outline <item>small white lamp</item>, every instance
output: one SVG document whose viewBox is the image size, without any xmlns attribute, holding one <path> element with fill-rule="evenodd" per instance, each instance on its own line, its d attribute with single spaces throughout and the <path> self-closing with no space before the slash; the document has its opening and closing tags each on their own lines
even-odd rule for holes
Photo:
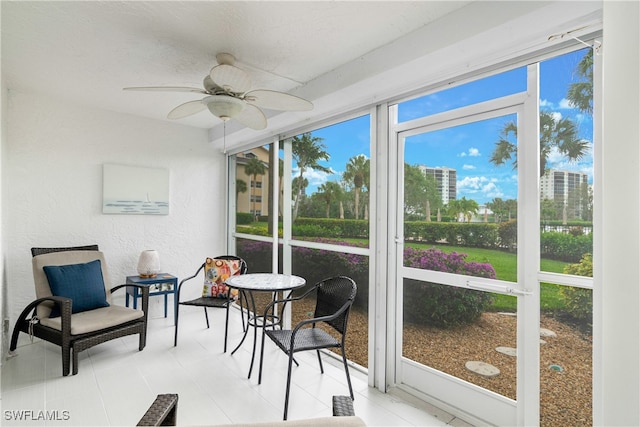
<svg viewBox="0 0 640 427">
<path fill-rule="evenodd" d="M 137 270 L 140 277 L 145 278 L 152 278 L 156 276 L 160 271 L 160 266 L 159 255 L 156 250 L 144 250 L 140 255 Z"/>
</svg>

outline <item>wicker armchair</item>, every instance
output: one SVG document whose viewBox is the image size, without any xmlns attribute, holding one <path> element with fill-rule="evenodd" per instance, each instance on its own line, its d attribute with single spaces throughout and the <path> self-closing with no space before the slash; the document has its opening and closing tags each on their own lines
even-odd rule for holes
<svg viewBox="0 0 640 427">
<path fill-rule="evenodd" d="M 204 270 L 207 265 L 207 261 L 212 260 L 216 260 L 239 261 L 239 269 L 237 274 L 244 274 L 248 271 L 247 263 L 241 258 L 231 255 L 222 255 L 214 258 L 210 258 L 201 265 L 193 275 L 182 280 L 179 284 L 176 296 L 177 302 L 175 310 L 175 321 L 174 346 L 177 346 L 178 334 L 179 310 L 181 305 L 188 306 L 203 307 L 207 328 L 210 328 L 209 320 L 207 312 L 207 308 L 226 308 L 224 348 L 225 353 L 227 349 L 227 333 L 229 314 L 229 308 L 232 301 L 230 293 L 226 298 L 206 297 L 202 296 L 194 299 L 181 301 L 181 293 L 185 285 L 197 284 L 199 291 L 202 289 L 202 282 L 193 282 L 189 283 L 190 280 L 195 278 Z M 244 315 L 243 318 L 242 316 L 244 329 Z"/>
<path fill-rule="evenodd" d="M 110 340 L 128 335 L 139 334 L 139 351 L 143 350 L 146 344 L 147 321 L 149 290 L 147 285 L 119 285 L 109 289 L 110 282 L 103 253 L 94 245 L 62 248 L 31 248 L 36 298 L 23 310 L 14 327 L 10 347 L 11 352 L 16 349 L 19 333 L 23 332 L 57 345 L 61 346 L 63 376 L 69 375 L 73 357 L 73 375 L 78 373 L 78 353 Z M 104 285 L 104 298 L 106 302 L 102 307 L 78 311 L 80 303 L 64 296 L 55 296 L 49 281 L 47 268 L 71 268 L 91 264 L 96 260 L 100 262 L 95 283 Z M 111 293 L 126 286 L 139 286 L 142 296 L 142 311 L 112 304 Z M 85 290 L 90 286 L 85 282 L 77 277 L 69 282 L 76 293 L 78 289 Z M 52 313 L 58 311 L 59 317 Z M 81 286 L 76 285 L 81 281 Z"/>
<path fill-rule="evenodd" d="M 300 296 L 271 302 L 266 308 L 264 314 L 265 318 L 271 313 L 272 318 L 274 307 L 279 303 L 285 304 L 302 299 L 315 292 L 316 296 L 316 305 L 313 317 L 299 322 L 293 329 L 263 329 L 259 375 L 258 383 L 261 384 L 265 336 L 269 337 L 280 349 L 288 355 L 288 369 L 283 420 L 287 419 L 292 369 L 292 363 L 297 363 L 294 358 L 294 353 L 309 350 L 316 350 L 321 372 L 324 373 L 320 349 L 340 348 L 351 399 L 354 398 L 345 351 L 345 340 L 350 310 L 356 295 L 357 287 L 353 279 L 343 276 L 337 276 L 320 281 L 310 289 Z M 337 334 L 332 334 L 316 326 L 322 323 Z"/>
</svg>

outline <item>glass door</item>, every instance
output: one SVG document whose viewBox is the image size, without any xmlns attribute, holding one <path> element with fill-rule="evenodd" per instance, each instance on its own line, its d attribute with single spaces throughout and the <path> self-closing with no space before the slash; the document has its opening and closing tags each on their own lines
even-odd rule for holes
<svg viewBox="0 0 640 427">
<path fill-rule="evenodd" d="M 536 347 L 537 336 L 525 338 L 520 313 L 537 313 L 534 293 L 524 285 L 526 267 L 517 246 L 519 234 L 517 220 L 525 202 L 538 207 L 535 196 L 527 202 L 522 197 L 521 175 L 530 172 L 536 182 L 535 171 L 505 167 L 498 161 L 500 149 L 527 156 L 518 144 L 525 134 L 522 128 L 526 96 L 521 92 L 396 125 L 398 208 L 396 226 L 396 384 L 400 387 L 443 404 L 455 413 L 468 413 L 468 418 L 497 425 L 516 425 L 524 415 L 518 413 L 518 397 L 525 389 L 519 388 L 525 346 Z"/>
<path fill-rule="evenodd" d="M 593 92 L 600 89 L 593 77 L 593 64 L 599 60 L 597 50 L 578 46 L 530 65 L 449 88 L 395 105 L 390 110 L 390 163 L 396 166 L 393 196 L 399 207 L 390 210 L 396 233 L 388 241 L 397 250 L 391 264 L 396 330 L 394 345 L 394 384 L 480 424 L 515 425 L 589 425 L 592 420 L 592 346 L 591 342 L 593 239 L 593 146 L 597 143 L 593 123 Z"/>
</svg>

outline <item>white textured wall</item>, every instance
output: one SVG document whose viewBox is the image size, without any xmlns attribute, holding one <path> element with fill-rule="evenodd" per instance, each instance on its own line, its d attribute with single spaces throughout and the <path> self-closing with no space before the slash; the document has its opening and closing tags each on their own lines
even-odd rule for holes
<svg viewBox="0 0 640 427">
<path fill-rule="evenodd" d="M 3 193 L 4 221 L 1 239 L 6 245 L 6 283 L 8 288 L 9 312 L 12 327 L 23 307 L 34 298 L 30 249 L 34 246 L 71 246 L 97 243 L 104 252 L 113 284 L 123 283 L 126 275 L 136 274 L 137 257 L 144 248 L 159 250 L 163 270 L 181 277 L 194 273 L 205 257 L 224 252 L 224 157 L 207 142 L 207 131 L 176 124 L 144 119 L 113 112 L 85 108 L 38 96 L 8 91 L 8 110 L 3 118 L 7 128 L 4 144 Z M 102 215 L 102 166 L 105 162 L 146 167 L 166 168 L 170 170 L 170 214 L 166 216 L 132 215 Z M 152 298 L 151 316 L 163 316 L 163 297 Z"/>
<path fill-rule="evenodd" d="M 640 208 L 640 103 L 640 2 L 605 1 L 603 5 L 604 33 L 602 58 L 604 79 L 602 100 L 603 122 L 603 147 L 595 147 L 601 151 L 602 177 L 602 194 L 597 195 L 596 204 L 602 228 L 598 235 L 594 229 L 594 270 L 595 286 L 600 286 L 594 293 L 594 319 L 602 318 L 601 322 L 595 322 L 594 337 L 594 425 L 613 426 L 640 426 L 640 225 L 638 219 Z"/>
<path fill-rule="evenodd" d="M 0 230 L 3 230 L 0 233 L 0 317 L 2 324 L 0 346 L 1 355 L 5 355 L 8 350 L 8 341 L 5 320 L 8 320 L 8 300 L 6 296 L 7 291 L 6 287 L 5 272 L 5 250 L 6 244 L 5 240 L 1 238 L 4 234 L 3 219 L 3 202 L 2 198 L 3 192 L 3 178 L 4 154 L 6 135 L 6 122 L 5 118 L 7 93 L 4 82 L 4 80 L 0 80 Z M 4 357 L 0 356 L 0 365 L 3 363 Z"/>
</svg>

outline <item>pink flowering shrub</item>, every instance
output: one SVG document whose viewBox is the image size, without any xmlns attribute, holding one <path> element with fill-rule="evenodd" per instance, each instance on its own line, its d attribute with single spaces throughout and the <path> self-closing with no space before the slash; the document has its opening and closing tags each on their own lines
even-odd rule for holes
<svg viewBox="0 0 640 427">
<path fill-rule="evenodd" d="M 460 288 L 410 279 L 405 279 L 403 305 L 405 322 L 430 325 L 441 328 L 452 328 L 472 323 L 476 321 L 492 302 L 492 294 L 464 288 Z M 422 269 L 460 274 L 476 277 L 496 278 L 495 271 L 491 265 L 486 263 L 468 262 L 465 259 L 468 255 L 455 252 L 448 254 L 435 248 L 424 250 L 406 248 L 404 252 L 405 266 Z"/>
</svg>

